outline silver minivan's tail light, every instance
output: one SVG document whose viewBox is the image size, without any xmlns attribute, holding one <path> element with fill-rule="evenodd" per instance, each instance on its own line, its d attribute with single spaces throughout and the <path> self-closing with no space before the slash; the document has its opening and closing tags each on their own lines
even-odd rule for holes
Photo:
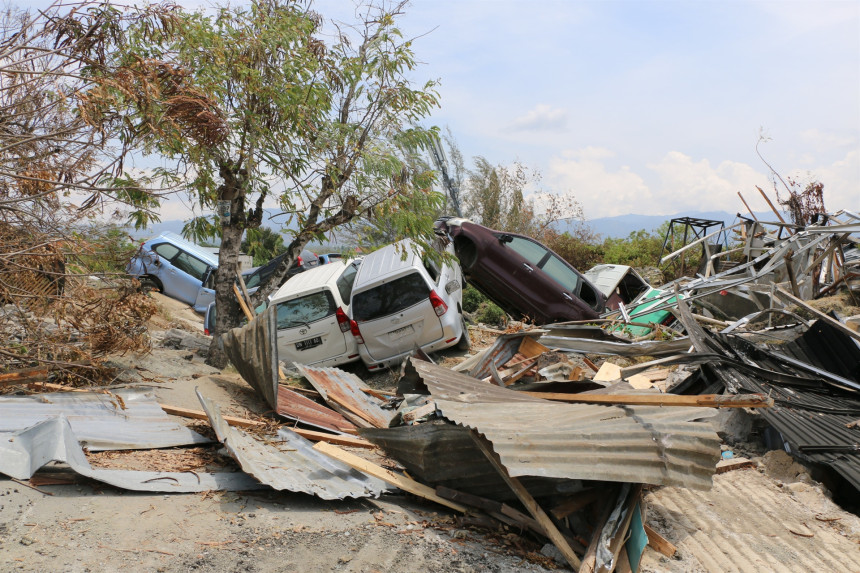
<svg viewBox="0 0 860 573">
<path fill-rule="evenodd" d="M 431 290 L 429 297 L 431 303 L 437 316 L 441 317 L 449 309 L 445 303 L 434 290 Z"/>
<path fill-rule="evenodd" d="M 349 325 L 350 323 L 350 329 L 352 334 L 356 340 L 357 344 L 364 344 L 364 340 L 359 329 L 357 322 L 354 320 L 350 320 Z"/>
<path fill-rule="evenodd" d="M 336 316 L 339 327 L 341 332 L 345 333 L 351 330 L 350 321 L 346 314 L 341 307 L 337 307 Z"/>
</svg>

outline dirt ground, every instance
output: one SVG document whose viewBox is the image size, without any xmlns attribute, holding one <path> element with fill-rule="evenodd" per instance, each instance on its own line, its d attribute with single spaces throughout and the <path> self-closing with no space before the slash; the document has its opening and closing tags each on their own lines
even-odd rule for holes
<svg viewBox="0 0 860 573">
<path fill-rule="evenodd" d="M 449 510 L 410 496 L 389 494 L 379 499 L 324 501 L 308 495 L 266 490 L 260 492 L 151 495 L 127 492 L 74 476 L 60 466 L 38 473 L 34 488 L 0 476 L 0 571 L 244 571 L 370 572 L 403 571 L 478 572 L 546 571 L 560 566 L 536 552 L 541 548 L 509 531 L 491 531 L 463 526 Z M 756 460 L 756 468 L 716 475 L 711 492 L 690 492 L 673 488 L 651 488 L 646 497 L 646 522 L 680 549 L 672 560 L 647 547 L 641 571 L 747 571 L 814 570 L 860 570 L 860 519 L 830 502 L 824 489 L 788 458 L 772 452 Z M 152 353 L 115 357 L 114 362 L 125 369 L 120 382 L 151 385 L 160 403 L 200 410 L 195 388 L 220 405 L 224 414 L 255 417 L 264 412 L 265 406 L 231 367 L 221 372 L 204 364 L 201 355 L 187 348 L 163 348 L 165 333 L 182 330 L 205 345 L 200 317 L 179 302 L 156 295 L 161 309 L 152 325 L 153 349 Z M 133 469 L 165 469 L 186 464 L 232 464 L 212 447 L 198 450 L 91 454 L 92 465 Z M 394 384 L 393 374 L 377 374 L 370 384 L 378 388 Z M 477 346 L 489 344 L 494 336 L 477 333 Z M 447 366 L 460 359 L 454 351 L 440 358 Z M 185 421 L 206 434 L 206 422 Z M 368 376 L 357 367 L 358 376 Z"/>
</svg>

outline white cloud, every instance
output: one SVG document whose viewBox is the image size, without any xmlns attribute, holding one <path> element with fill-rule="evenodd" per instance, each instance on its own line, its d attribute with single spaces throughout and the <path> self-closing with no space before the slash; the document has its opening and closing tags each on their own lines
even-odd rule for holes
<svg viewBox="0 0 860 573">
<path fill-rule="evenodd" d="M 706 159 L 696 161 L 681 152 L 671 151 L 660 161 L 646 166 L 659 177 L 659 182 L 655 186 L 654 196 L 656 205 L 662 206 L 658 214 L 670 214 L 686 211 L 718 210 L 737 211 L 742 204 L 736 193 L 756 190 L 754 185 L 762 185 L 766 177 L 749 166 L 740 162 L 723 161 L 714 169 Z"/>
<path fill-rule="evenodd" d="M 584 149 L 567 151 L 560 157 L 555 157 L 550 160 L 548 181 L 558 194 L 572 193 L 583 206 L 587 218 L 618 215 L 639 212 L 651 202 L 651 191 L 640 176 L 632 172 L 625 166 L 615 171 L 609 171 L 603 161 L 612 157 L 613 153 L 606 149 L 589 147 Z"/>
<path fill-rule="evenodd" d="M 514 120 L 509 129 L 515 131 L 565 131 L 567 128 L 567 123 L 568 115 L 567 111 L 561 108 L 554 108 L 545 104 L 540 104 L 524 115 Z"/>
<path fill-rule="evenodd" d="M 856 212 L 860 209 L 860 151 L 852 150 L 846 154 L 844 158 L 826 166 L 804 171 L 792 171 L 788 175 L 802 184 L 814 180 L 824 183 L 824 204 L 829 212 L 835 212 L 841 209 L 850 210 Z"/>
</svg>

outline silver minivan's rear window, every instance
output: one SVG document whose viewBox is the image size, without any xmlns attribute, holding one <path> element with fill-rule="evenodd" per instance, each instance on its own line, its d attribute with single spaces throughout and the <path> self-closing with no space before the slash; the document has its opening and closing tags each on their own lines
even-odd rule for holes
<svg viewBox="0 0 860 573">
<path fill-rule="evenodd" d="M 417 273 L 411 273 L 402 277 L 368 290 L 355 294 L 352 303 L 353 318 L 357 321 L 368 321 L 395 313 L 428 299 L 430 290 L 423 277 Z"/>
<path fill-rule="evenodd" d="M 320 320 L 333 314 L 338 310 L 330 291 L 322 291 L 281 303 L 277 303 L 277 329 L 284 329 L 293 328 Z"/>
</svg>

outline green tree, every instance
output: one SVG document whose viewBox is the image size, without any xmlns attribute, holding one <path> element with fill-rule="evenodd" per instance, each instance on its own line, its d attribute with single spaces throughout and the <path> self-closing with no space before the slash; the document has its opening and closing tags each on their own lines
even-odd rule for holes
<svg viewBox="0 0 860 573">
<path fill-rule="evenodd" d="M 306 244 L 340 225 L 374 212 L 378 205 L 430 189 L 432 172 L 411 170 L 401 151 L 425 147 L 436 132 L 416 126 L 438 103 L 434 81 L 415 87 L 410 79 L 416 64 L 410 40 L 404 39 L 395 22 L 403 3 L 390 10 L 368 6 L 364 21 L 350 26 L 337 26 L 333 44 L 327 45 L 316 37 L 323 20 L 300 3 L 288 0 L 253 0 L 249 8 L 219 8 L 214 16 L 177 11 L 174 25 L 162 34 L 133 35 L 116 55 L 115 81 L 99 104 L 124 110 L 128 137 L 136 139 L 144 149 L 177 160 L 191 177 L 190 189 L 204 211 L 217 209 L 220 216 L 200 216 L 187 223 L 183 234 L 199 239 L 220 233 L 219 266 L 215 279 L 217 313 L 216 336 L 238 323 L 241 315 L 232 290 L 243 232 L 260 226 L 265 201 L 273 196 L 295 223 L 283 263 L 251 298 L 255 307 L 277 288 Z M 411 231 L 430 237 L 433 223 L 411 214 L 420 224 Z M 226 361 L 213 338 L 209 361 L 221 367 Z"/>
<path fill-rule="evenodd" d="M 260 266 L 286 251 L 284 243 L 283 236 L 269 227 L 262 227 L 248 229 L 245 238 L 240 245 L 243 252 L 253 257 L 253 265 Z"/>
<path fill-rule="evenodd" d="M 668 220 L 659 227 L 650 232 L 643 229 L 638 231 L 631 232 L 626 238 L 608 238 L 603 242 L 604 263 L 627 265 L 636 267 L 657 266 L 666 232 L 668 228 Z"/>
</svg>

